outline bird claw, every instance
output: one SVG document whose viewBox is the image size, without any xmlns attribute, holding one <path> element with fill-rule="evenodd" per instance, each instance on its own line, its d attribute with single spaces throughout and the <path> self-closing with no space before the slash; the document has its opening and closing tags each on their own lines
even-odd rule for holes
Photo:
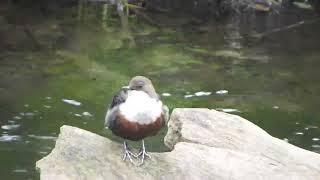
<svg viewBox="0 0 320 180">
<path fill-rule="evenodd" d="M 147 156 L 150 160 L 151 158 L 151 156 L 146 152 L 144 144 L 144 140 L 142 140 L 142 145 L 140 150 L 138 154 L 137 155 L 132 152 L 131 151 L 128 146 L 126 142 L 124 142 L 124 149 L 125 155 L 124 153 L 123 161 L 124 161 L 128 158 L 132 164 L 134 164 L 136 166 L 140 166 L 144 164 L 144 160 L 145 160 Z M 137 158 L 141 159 L 139 160 L 141 161 L 137 164 L 134 162 L 132 157 Z"/>
<path fill-rule="evenodd" d="M 146 152 L 144 144 L 144 140 L 142 140 L 142 146 L 138 155 L 136 156 L 139 157 L 140 157 L 140 163 L 137 165 L 139 166 L 143 165 L 145 159 L 147 156 L 150 160 L 151 158 L 151 156 Z"/>
<path fill-rule="evenodd" d="M 146 156 L 150 159 L 151 159 L 151 156 L 144 150 L 145 151 L 140 151 L 138 155 L 137 156 L 137 157 Z"/>
<path fill-rule="evenodd" d="M 124 154 L 123 161 L 124 161 L 128 158 L 132 164 L 136 165 L 133 160 L 132 157 L 132 156 L 136 158 L 137 157 L 139 157 L 132 152 L 131 151 L 128 147 L 127 143 L 125 141 L 124 143 Z"/>
</svg>

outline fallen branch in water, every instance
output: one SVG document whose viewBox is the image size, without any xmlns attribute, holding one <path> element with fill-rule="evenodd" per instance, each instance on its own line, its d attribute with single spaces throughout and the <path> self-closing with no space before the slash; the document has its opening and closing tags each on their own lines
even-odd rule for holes
<svg viewBox="0 0 320 180">
<path fill-rule="evenodd" d="M 143 13 L 138 10 L 146 10 L 145 8 L 137 5 L 126 3 L 120 0 L 84 0 L 87 1 L 92 2 L 107 3 L 112 5 L 116 5 L 117 6 L 117 10 L 119 15 L 121 19 L 122 24 L 125 26 L 127 26 L 128 23 L 126 21 L 124 16 L 123 11 L 126 10 L 128 16 L 129 9 L 138 16 L 139 16 L 149 23 L 158 27 L 160 27 L 160 25 L 154 21 L 148 16 L 144 13 Z"/>
<path fill-rule="evenodd" d="M 85 0 L 83 1 L 94 2 L 106 3 L 111 4 L 116 4 L 116 3 L 121 1 L 116 0 Z"/>
<path fill-rule="evenodd" d="M 134 9 L 138 9 L 147 10 L 145 8 L 140 6 L 128 3 L 125 3 L 125 5 L 129 8 Z"/>
<path fill-rule="evenodd" d="M 169 9 L 166 9 L 158 7 L 155 6 L 149 3 L 148 2 L 147 7 L 148 9 L 156 12 L 163 13 L 168 13 L 172 10 Z"/>
<path fill-rule="evenodd" d="M 320 20 L 320 18 L 315 18 L 317 19 L 314 19 L 306 21 L 300 21 L 294 24 L 289 25 L 284 27 L 276 28 L 266 32 L 256 34 L 252 35 L 252 37 L 259 38 L 278 32 L 290 29 L 306 24 L 311 24 Z"/>
<path fill-rule="evenodd" d="M 298 27 L 305 24 L 311 24 L 316 22 L 320 20 L 320 18 L 316 18 L 314 19 L 313 19 L 305 21 L 305 20 L 286 26 L 272 29 L 272 30 L 261 33 L 257 33 L 252 35 L 241 36 L 236 38 L 227 38 L 225 39 L 232 40 L 238 40 L 243 39 L 247 37 L 260 38 L 267 36 L 271 34 L 283 31 L 297 27 Z"/>
<path fill-rule="evenodd" d="M 159 27 L 161 27 L 161 24 L 158 23 L 153 20 L 151 19 L 153 18 L 151 18 L 144 13 L 141 12 L 137 9 L 134 8 L 130 9 L 132 11 L 138 16 L 144 19 L 144 20 L 152 25 Z"/>
<path fill-rule="evenodd" d="M 27 26 L 25 26 L 21 29 L 23 29 L 23 31 L 26 35 L 31 41 L 34 46 L 37 50 L 40 50 L 42 46 L 40 44 L 37 39 L 32 32 Z"/>
<path fill-rule="evenodd" d="M 123 10 L 123 8 L 125 3 L 121 0 L 81 0 L 84 1 L 88 2 L 103 3 L 107 4 L 116 5 L 117 7 L 118 12 L 120 10 L 124 11 Z"/>
</svg>

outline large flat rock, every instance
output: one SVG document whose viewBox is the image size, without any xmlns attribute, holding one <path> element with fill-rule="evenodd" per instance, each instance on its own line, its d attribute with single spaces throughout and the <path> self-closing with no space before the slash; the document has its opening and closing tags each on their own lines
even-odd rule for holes
<svg viewBox="0 0 320 180">
<path fill-rule="evenodd" d="M 40 171 L 40 177 L 45 180 L 114 179 L 199 179 L 230 179 L 234 180 L 253 179 L 280 179 L 315 180 L 320 178 L 320 155 L 294 146 L 271 136 L 258 127 L 241 117 L 206 109 L 175 109 L 169 122 L 169 129 L 165 139 L 166 144 L 174 150 L 170 152 L 160 153 L 151 153 L 152 159 L 148 159 L 143 166 L 138 167 L 134 166 L 127 161 L 122 161 L 123 150 L 122 145 L 93 133 L 75 127 L 67 126 L 61 127 L 61 131 L 55 147 L 50 154 L 37 162 L 36 166 Z"/>
</svg>

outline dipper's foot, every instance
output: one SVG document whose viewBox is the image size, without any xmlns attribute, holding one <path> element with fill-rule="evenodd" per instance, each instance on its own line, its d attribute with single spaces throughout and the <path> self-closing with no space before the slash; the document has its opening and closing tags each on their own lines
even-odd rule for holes
<svg viewBox="0 0 320 180">
<path fill-rule="evenodd" d="M 142 145 L 139 153 L 137 157 L 140 157 L 140 163 L 137 165 L 139 166 L 143 165 L 145 158 L 147 157 L 151 159 L 151 156 L 147 153 L 145 149 L 144 140 L 142 140 Z"/>
<path fill-rule="evenodd" d="M 124 161 L 128 158 L 132 164 L 136 165 L 133 160 L 132 157 L 132 156 L 135 157 L 139 157 L 132 152 L 131 151 L 128 146 L 126 141 L 124 141 L 124 155 L 123 159 Z"/>
</svg>

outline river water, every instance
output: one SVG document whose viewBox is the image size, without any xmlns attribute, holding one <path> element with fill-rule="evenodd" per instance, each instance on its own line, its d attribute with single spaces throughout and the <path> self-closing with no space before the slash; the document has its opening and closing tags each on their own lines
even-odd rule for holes
<svg viewBox="0 0 320 180">
<path fill-rule="evenodd" d="M 114 92 L 129 81 L 134 75 L 145 75 L 152 79 L 157 90 L 171 110 L 178 107 L 198 107 L 215 109 L 239 115 L 253 122 L 274 136 L 300 147 L 320 153 L 320 114 L 318 108 L 320 104 L 320 53 L 319 48 L 320 22 L 311 12 L 294 9 L 284 11 L 280 13 L 244 15 L 218 22 L 203 22 L 185 15 L 167 16 L 163 14 L 151 15 L 153 21 L 162 24 L 161 28 L 149 24 L 134 15 L 129 17 L 129 30 L 123 28 L 112 8 L 105 5 L 87 5 L 53 8 L 44 8 L 40 6 L 30 5 L 17 6 L 1 5 L 0 12 L 0 171 L 2 179 L 39 179 L 35 167 L 35 162 L 49 153 L 53 147 L 62 125 L 73 125 L 102 135 L 117 141 L 122 141 L 103 128 L 105 110 Z M 160 134 L 147 140 L 146 145 L 149 151 L 167 151 L 162 140 L 166 132 L 165 128 Z"/>
</svg>

